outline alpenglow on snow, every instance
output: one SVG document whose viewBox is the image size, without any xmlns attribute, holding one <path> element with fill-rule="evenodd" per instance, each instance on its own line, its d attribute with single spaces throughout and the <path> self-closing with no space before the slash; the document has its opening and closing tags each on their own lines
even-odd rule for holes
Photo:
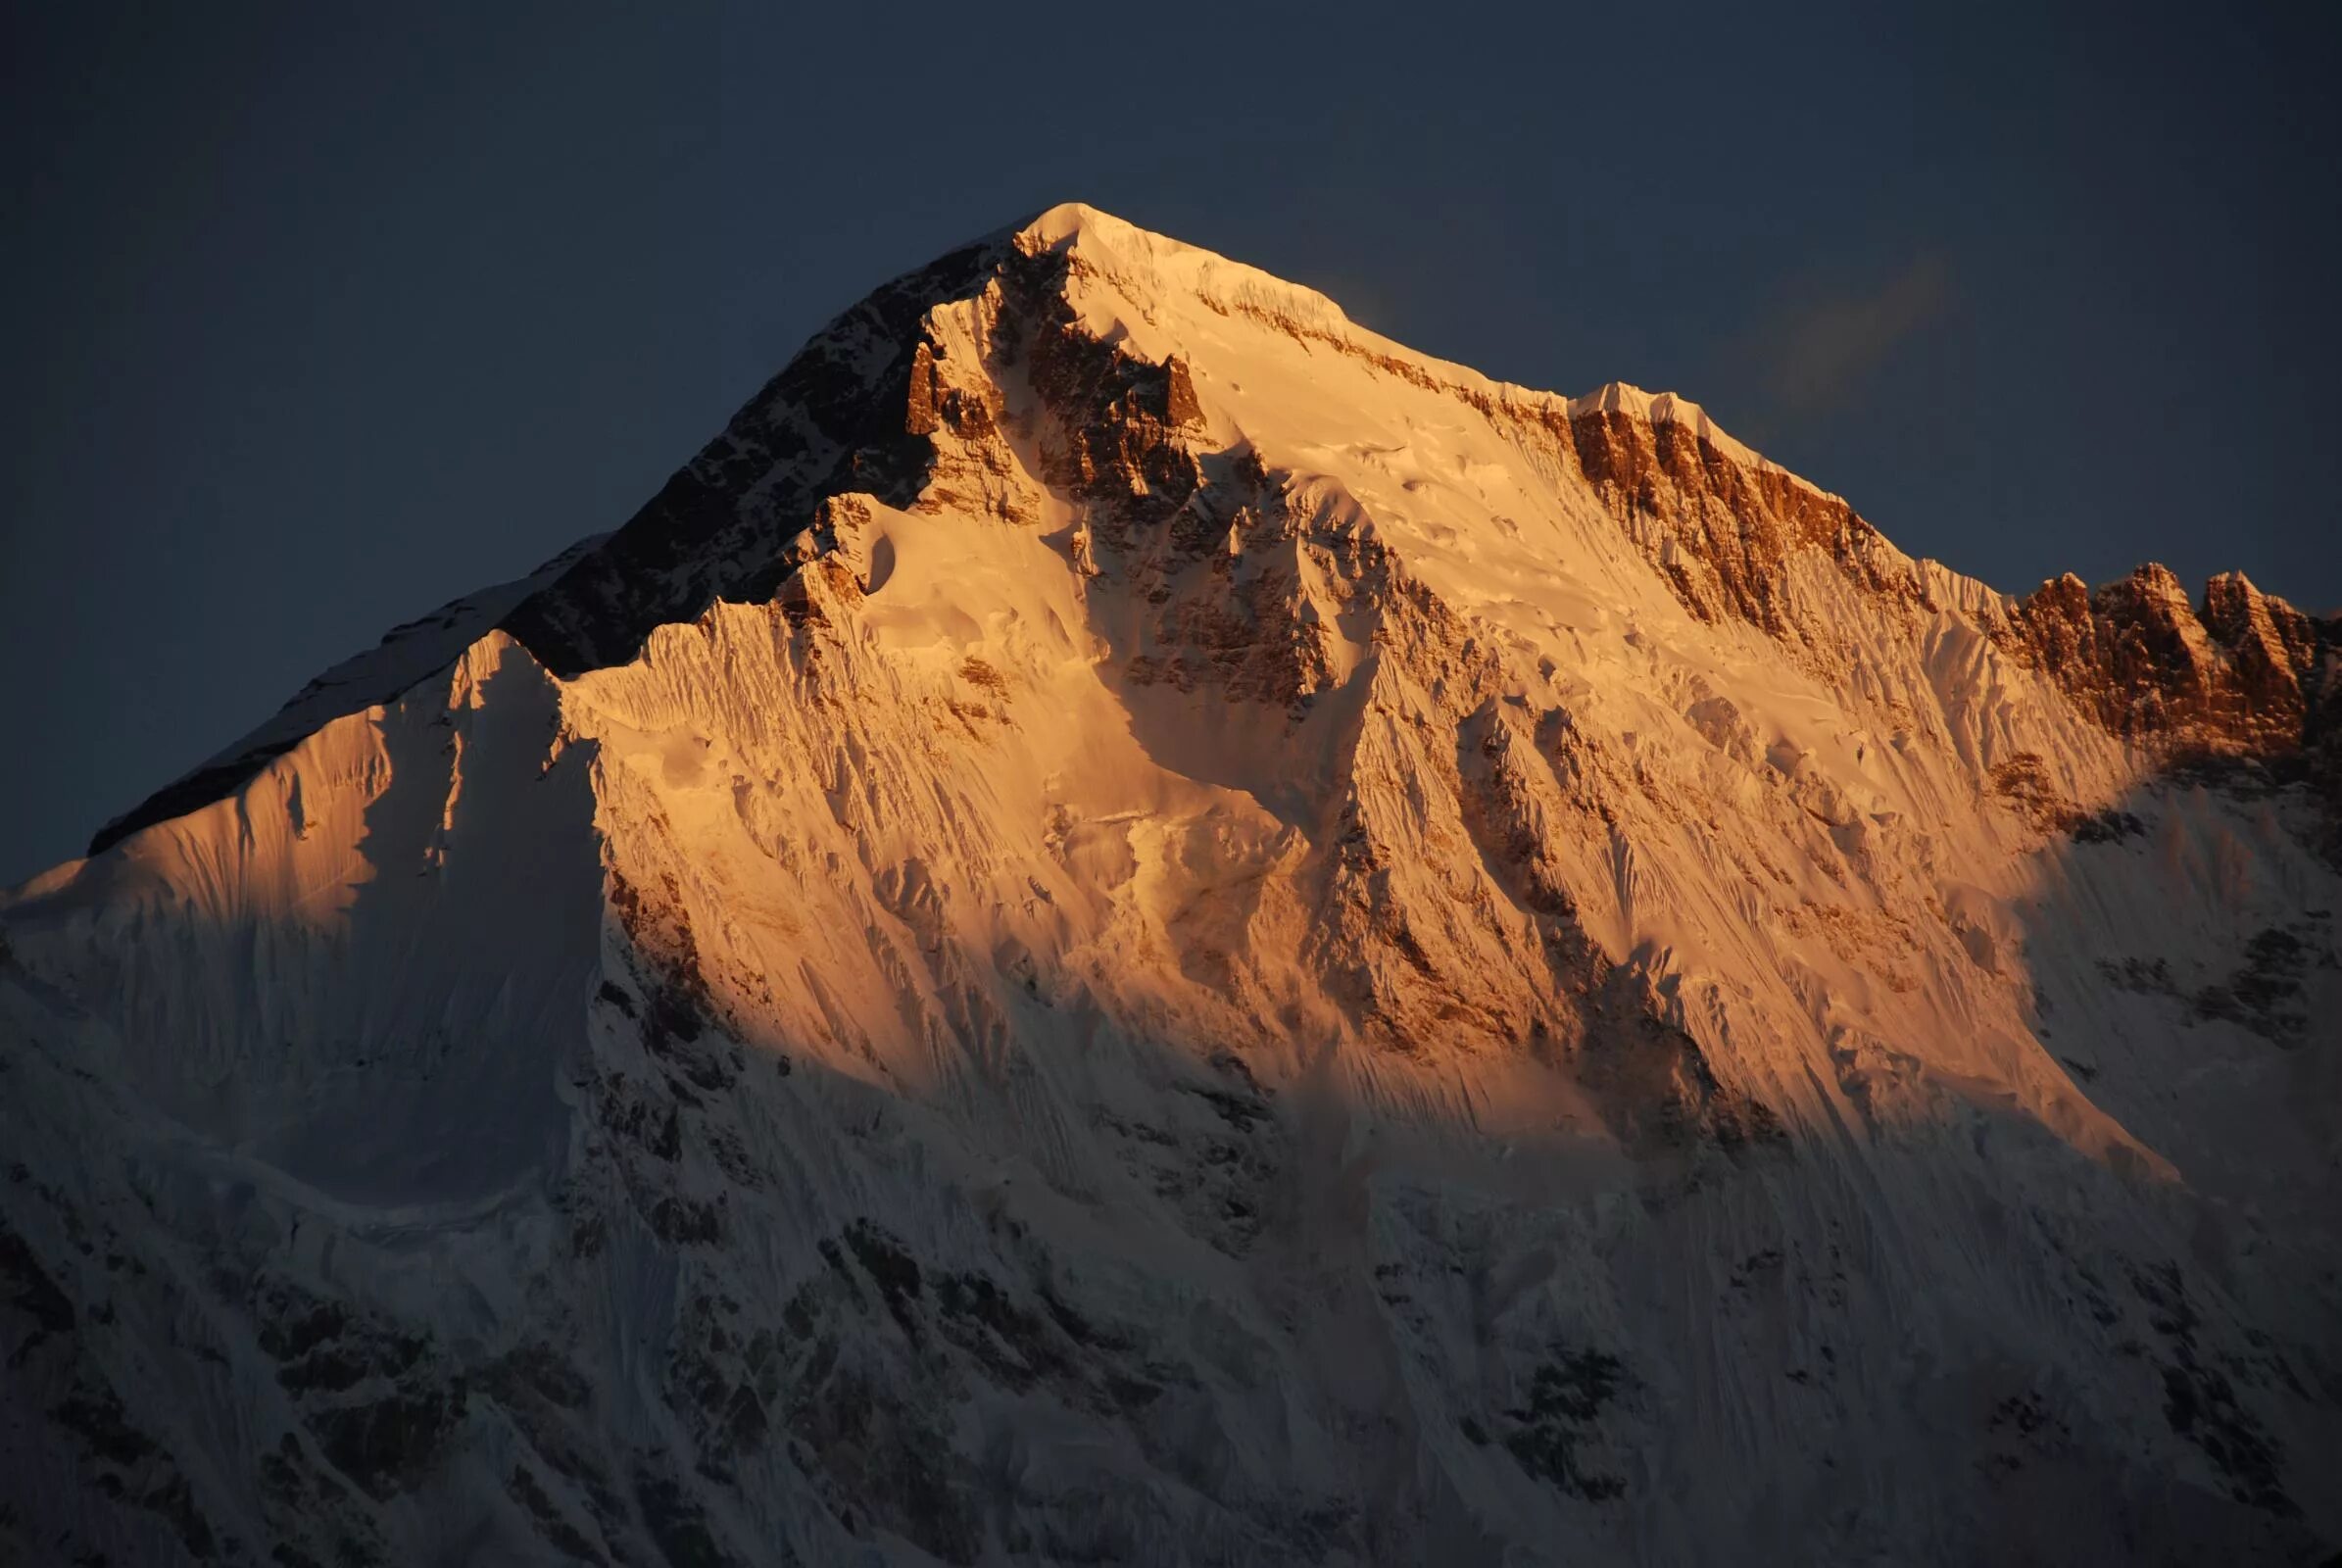
<svg viewBox="0 0 2342 1568">
<path fill-rule="evenodd" d="M 623 527 L 392 633 L 0 905 L 0 1557 L 52 1563 L 1124 1563 L 2309 1562 L 2342 1544 L 2342 630 L 2228 575 L 2194 596 L 2162 568 L 2013 598 L 1897 549 L 1841 500 L 1733 442 L 1692 403 L 1617 384 L 1575 400 L 1494 382 L 1364 331 L 1320 294 L 1071 205 L 892 281 L 835 320 Z"/>
</svg>

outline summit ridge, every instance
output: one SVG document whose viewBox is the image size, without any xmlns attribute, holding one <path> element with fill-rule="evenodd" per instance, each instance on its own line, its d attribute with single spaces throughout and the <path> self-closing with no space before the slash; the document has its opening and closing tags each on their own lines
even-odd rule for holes
<svg viewBox="0 0 2342 1568">
<path fill-rule="evenodd" d="M 920 315 L 1013 272 L 1061 270 L 1065 277 L 1022 286 L 1054 288 L 1086 273 L 1110 278 L 1143 318 L 1153 301 L 1196 301 L 1223 318 L 1232 313 L 1426 387 L 1444 388 L 1503 426 L 1577 434 L 1576 464 L 1645 540 L 1697 613 L 1733 613 L 1780 628 L 1777 615 L 1747 588 L 1751 575 L 1777 571 L 1789 548 L 1856 550 L 1851 568 L 1907 593 L 1919 578 L 1944 579 L 1964 603 L 2001 598 L 1988 619 L 2022 629 L 2073 620 L 2073 591 L 2053 582 L 2023 605 L 1902 557 L 1845 503 L 1734 440 L 1692 401 L 1613 381 L 1576 398 L 1491 381 L 1467 368 L 1423 355 L 1356 325 L 1324 294 L 1141 227 L 1086 204 L 1069 201 L 958 249 L 878 290 L 827 326 L 733 421 L 731 427 L 614 534 L 589 537 L 525 580 L 452 603 L 316 681 L 277 715 L 98 830 L 90 853 L 229 791 L 316 723 L 396 693 L 490 625 L 505 626 L 555 668 L 570 674 L 630 654 L 661 619 L 691 619 L 714 597 L 762 598 L 787 571 L 786 543 L 813 519 L 826 494 L 890 469 L 899 485 L 915 483 L 923 457 L 893 423 L 911 398 Z M 1674 482 L 1677 510 L 1705 514 L 1708 537 L 1660 543 L 1647 524 L 1653 479 Z M 1114 318 L 1078 323 L 1101 338 L 1125 344 L 1158 335 Z M 2330 622 L 2307 622 L 2313 648 L 2336 641 Z M 2273 599 L 2288 626 L 2305 617 Z M 2289 659 L 2298 677 L 2318 661 Z"/>
</svg>

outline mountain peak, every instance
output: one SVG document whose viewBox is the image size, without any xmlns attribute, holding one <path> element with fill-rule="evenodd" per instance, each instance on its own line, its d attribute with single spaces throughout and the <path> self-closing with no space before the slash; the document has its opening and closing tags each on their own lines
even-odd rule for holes
<svg viewBox="0 0 2342 1568">
<path fill-rule="evenodd" d="M 104 836 L 100 854 L 0 898 L 0 1558 L 594 1561 L 1537 1561 L 1974 1560 L 2324 1560 L 2342 1525 L 2330 1478 L 2342 1269 L 2335 1075 L 2342 638 L 2230 577 L 2196 610 L 2161 568 L 2014 602 L 1891 545 L 1848 505 L 1755 458 L 1686 400 L 1614 383 L 1579 400 L 1509 387 L 1376 337 L 1317 294 L 1073 204 L 890 281 L 829 324 L 631 519 L 528 576 L 403 628 Z"/>
<path fill-rule="evenodd" d="M 1078 241 L 1085 235 L 1094 235 L 1105 243 L 1142 237 L 1151 243 L 1193 249 L 1166 235 L 1151 231 L 1083 201 L 1067 201 L 1051 206 L 1021 224 L 1015 225 L 1014 233 L 1034 248 L 1051 248 Z"/>
<path fill-rule="evenodd" d="M 1651 393 L 1626 382 L 1613 380 L 1581 397 L 1568 400 L 1567 408 L 1574 417 L 1592 413 L 1621 413 L 1652 424 L 1679 424 L 1744 466 L 1783 470 L 1723 430 L 1700 405 L 1672 392 Z"/>
<path fill-rule="evenodd" d="M 988 471 L 971 482 L 996 492 L 1007 467 L 1030 461 L 1046 485 L 1091 484 L 1101 466 L 1141 496 L 1199 492 L 1207 457 L 1283 446 L 1295 460 L 1279 483 L 1318 484 L 1319 453 L 1349 452 L 1373 471 L 1358 498 L 1388 536 L 1411 506 L 1370 499 L 1380 487 L 1456 489 L 1450 474 L 1414 468 L 1446 443 L 1423 432 L 1463 421 L 1495 433 L 1514 454 L 1586 480 L 1635 547 L 1696 617 L 1741 619 L 1818 649 L 1837 646 L 1840 632 L 1780 590 L 1798 559 L 1813 551 L 1871 593 L 1924 602 L 1933 580 L 1840 499 L 1780 466 L 1727 433 L 1695 401 L 1615 380 L 1576 399 L 1501 382 L 1361 328 L 1324 294 L 1073 201 L 954 251 L 877 289 L 819 332 L 718 436 L 616 532 L 589 540 L 528 579 L 455 603 L 327 675 L 266 724 L 99 831 L 92 852 L 232 790 L 320 722 L 402 691 L 491 626 L 506 628 L 560 676 L 634 659 L 656 626 L 691 620 L 717 599 L 768 600 L 802 562 L 801 535 L 824 547 L 831 499 L 857 492 L 905 509 L 964 493 L 941 474 L 959 462 Z M 1438 572 L 1447 545 L 1428 535 L 1411 546 L 1418 567 Z M 1942 589 L 1959 602 L 1994 599 L 1982 586 L 1938 573 Z M 1487 529 L 1501 530 L 1509 514 L 1479 496 Z M 2143 579 L 2119 593 L 2171 596 L 2177 588 Z M 2104 715 L 2105 700 L 2095 678 L 2084 708 Z M 1441 449 L 1438 463 L 1494 464 Z M 997 423 L 1040 417 L 1021 437 Z M 1051 367 L 1052 385 L 1034 383 L 1034 365 Z M 1150 428 L 1127 416 L 1153 409 Z"/>
</svg>

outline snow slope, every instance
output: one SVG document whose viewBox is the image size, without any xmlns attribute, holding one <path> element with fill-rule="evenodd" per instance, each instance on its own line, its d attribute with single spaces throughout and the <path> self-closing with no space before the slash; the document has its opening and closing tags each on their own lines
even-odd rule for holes
<svg viewBox="0 0 2342 1568">
<path fill-rule="evenodd" d="M 28 1560 L 806 1562 L 2308 1561 L 2342 1542 L 2336 1204 L 2342 981 L 2329 712 L 2342 635 L 2235 580 L 2196 608 L 2151 579 L 2016 601 L 1895 550 L 1843 504 L 1732 442 L 1692 404 L 1617 385 L 1576 401 L 1492 382 L 1360 330 L 1324 297 L 1075 205 L 957 252 L 842 317 L 636 519 L 448 624 L 450 645 L 333 687 L 115 842 L 0 903 L 0 1129 L 14 1161 L 0 1193 L 0 1539 Z"/>
</svg>

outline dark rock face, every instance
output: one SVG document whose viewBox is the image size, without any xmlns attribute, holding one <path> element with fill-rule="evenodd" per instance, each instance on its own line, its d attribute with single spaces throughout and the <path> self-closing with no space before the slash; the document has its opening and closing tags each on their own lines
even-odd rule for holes
<svg viewBox="0 0 2342 1568">
<path fill-rule="evenodd" d="M 2322 806 L 2325 829 L 2318 850 L 2330 859 L 2342 858 L 2342 617 L 2318 619 L 2256 588 L 2239 572 L 2213 577 L 2196 606 L 2171 571 L 2152 563 L 2094 592 L 2071 574 L 2045 584 L 2018 606 L 2005 638 L 2011 649 L 2057 681 L 2081 710 L 2111 732 L 2148 747 L 2175 773 L 2251 790 L 2305 784 Z"/>
<path fill-rule="evenodd" d="M 1053 427 L 1043 438 L 1042 466 L 1048 481 L 1108 511 L 1107 529 L 1150 530 L 1163 524 L 1206 483 L 1203 469 L 1175 427 L 1200 417 L 1186 368 L 1176 358 L 1159 367 L 1135 358 L 1113 344 L 1099 341 L 1082 328 L 1064 293 L 1072 258 L 1046 250 L 1019 257 L 1002 274 L 1006 301 L 995 350 L 1008 363 L 1023 359 L 1031 383 Z"/>
<path fill-rule="evenodd" d="M 1201 410 L 1195 396 L 1187 365 L 1178 356 L 1171 356 L 1165 364 L 1166 384 L 1164 416 L 1167 423 L 1178 426 L 1201 422 Z"/>
<path fill-rule="evenodd" d="M 1391 589 L 1384 547 L 1292 504 L 1288 474 L 1270 471 L 1248 446 L 1206 452 L 1193 439 L 1203 418 L 1188 367 L 1177 355 L 1155 365 L 1090 336 L 1073 318 L 1064 295 L 1064 258 L 1045 253 L 1021 259 L 1002 273 L 1008 300 L 996 352 L 1022 356 L 1048 424 L 1042 455 L 1045 477 L 1082 503 L 1088 523 L 1077 558 L 1102 624 L 1124 628 L 1116 640 L 1125 678 L 1138 685 L 1218 689 L 1230 698 L 1282 704 L 1297 716 L 1336 678 L 1324 625 L 1293 612 L 1312 572 L 1346 609 L 1379 610 Z"/>
<path fill-rule="evenodd" d="M 912 360 L 904 422 L 905 433 L 915 435 L 930 434 L 940 427 L 942 421 L 937 408 L 933 352 L 925 342 L 917 344 Z"/>
<path fill-rule="evenodd" d="M 1688 610 L 1703 619 L 1740 618 L 1783 639 L 1801 636 L 1785 606 L 1783 564 L 1798 550 L 1821 550 L 1866 589 L 1915 599 L 1920 589 L 1909 568 L 1874 527 L 1840 499 L 1828 496 L 1778 470 L 1745 466 L 1689 428 L 1672 421 L 1650 422 L 1622 412 L 1604 409 L 1568 419 L 1569 443 L 1586 479 L 1635 537 Z"/>
<path fill-rule="evenodd" d="M 2152 564 L 2094 591 L 2072 573 L 2044 584 L 1990 629 L 2008 651 L 2050 676 L 2087 716 L 2114 734 L 2151 747 L 2178 766 L 2220 760 L 2267 763 L 2315 782 L 2328 795 L 2342 845 L 2342 619 L 2316 619 L 2232 572 L 2211 578 L 2198 605 L 2169 569 Z M 1909 562 L 1848 505 L 1777 470 L 1746 466 L 1682 424 L 1603 409 L 1568 419 L 1567 440 L 1583 473 L 1691 612 L 1706 620 L 1740 618 L 1784 641 L 1824 646 L 1829 629 L 1801 624 L 1787 602 L 1787 563 L 1797 552 L 1820 551 L 1863 591 L 1929 609 L 1927 591 Z"/>
<path fill-rule="evenodd" d="M 965 247 L 872 293 L 820 333 L 687 466 L 605 544 L 500 622 L 554 673 L 566 677 L 634 658 L 654 627 L 694 617 L 716 599 L 767 600 L 797 564 L 784 553 L 789 539 L 817 522 L 823 500 L 850 491 L 870 493 L 890 505 L 907 505 L 923 486 L 938 427 L 933 350 L 919 335 L 919 321 L 933 306 L 980 292 L 1009 251 L 1000 236 Z"/>
<path fill-rule="evenodd" d="M 2115 734 L 2140 736 L 2184 732 L 2206 749 L 2263 756 L 2302 746 L 2321 669 L 2340 645 L 2334 623 L 2315 621 L 2233 572 L 2211 579 L 2199 610 L 2172 572 L 2151 564 L 2093 593 L 2072 574 L 2045 584 L 2021 604 L 2016 620 L 2024 650 L 2084 709 Z"/>
</svg>

